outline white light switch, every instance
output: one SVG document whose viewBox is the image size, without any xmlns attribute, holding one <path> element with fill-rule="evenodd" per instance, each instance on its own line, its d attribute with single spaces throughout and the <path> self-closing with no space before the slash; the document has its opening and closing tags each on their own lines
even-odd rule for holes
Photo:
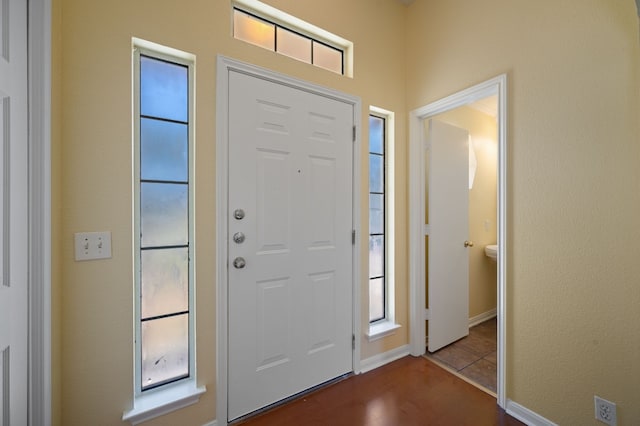
<svg viewBox="0 0 640 426">
<path fill-rule="evenodd" d="M 111 258 L 111 232 L 85 232 L 83 233 L 75 233 L 75 260 L 79 261 L 99 259 Z"/>
</svg>

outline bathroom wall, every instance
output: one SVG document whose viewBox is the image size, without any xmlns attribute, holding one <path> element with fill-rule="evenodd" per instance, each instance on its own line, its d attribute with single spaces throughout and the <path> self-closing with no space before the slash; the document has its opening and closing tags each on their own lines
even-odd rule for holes
<svg viewBox="0 0 640 426">
<path fill-rule="evenodd" d="M 487 244 L 496 244 L 497 238 L 497 122 L 495 117 L 468 106 L 464 106 L 433 117 L 436 119 L 467 130 L 471 137 L 477 160 L 477 168 L 473 187 L 469 191 L 469 239 L 474 242 L 474 246 L 469 248 L 469 317 L 473 318 L 496 309 L 497 281 L 497 264 L 485 255 L 484 248 Z"/>
</svg>

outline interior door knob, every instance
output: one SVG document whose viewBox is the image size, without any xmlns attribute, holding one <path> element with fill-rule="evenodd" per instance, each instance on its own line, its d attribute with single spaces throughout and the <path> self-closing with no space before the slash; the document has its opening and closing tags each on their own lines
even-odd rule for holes
<svg viewBox="0 0 640 426">
<path fill-rule="evenodd" d="M 233 266 L 237 269 L 241 269 L 245 267 L 246 263 L 245 259 L 241 257 L 236 257 L 233 262 Z"/>
<path fill-rule="evenodd" d="M 473 247 L 474 245 L 475 244 L 471 241 L 468 240 L 464 242 L 464 247 Z"/>
<path fill-rule="evenodd" d="M 238 232 L 233 235 L 233 241 L 238 244 L 240 244 L 244 242 L 245 240 L 245 236 L 242 232 Z"/>
</svg>

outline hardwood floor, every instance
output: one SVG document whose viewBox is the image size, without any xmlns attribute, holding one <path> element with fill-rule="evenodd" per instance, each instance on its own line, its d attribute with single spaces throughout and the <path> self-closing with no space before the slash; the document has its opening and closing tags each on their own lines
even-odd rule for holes
<svg viewBox="0 0 640 426">
<path fill-rule="evenodd" d="M 317 425 L 346 426 L 399 426 L 428 425 L 457 426 L 524 425 L 521 422 L 508 415 L 497 406 L 495 398 L 445 370 L 426 358 L 408 356 L 367 373 L 354 376 L 311 393 L 291 402 L 239 423 L 243 426 L 262 426 L 273 425 L 284 426 Z"/>
</svg>

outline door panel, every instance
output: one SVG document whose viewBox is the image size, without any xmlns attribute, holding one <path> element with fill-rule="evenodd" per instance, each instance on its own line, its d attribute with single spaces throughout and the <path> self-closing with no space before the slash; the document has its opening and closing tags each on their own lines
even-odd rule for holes
<svg viewBox="0 0 640 426">
<path fill-rule="evenodd" d="M 469 152 L 468 144 L 469 136 L 466 130 L 435 120 L 429 120 L 429 168 L 428 219 L 429 223 L 428 272 L 429 302 L 428 351 L 433 352 L 463 337 L 468 335 L 468 250 L 464 244 L 468 237 L 468 166 Z"/>
<path fill-rule="evenodd" d="M 352 371 L 352 265 L 351 242 L 352 216 L 352 147 L 353 105 L 283 85 L 231 71 L 229 77 L 229 260 L 228 305 L 229 309 L 228 418 L 232 420 L 348 372 Z M 245 258 L 246 266 L 237 269 L 232 262 L 239 257 Z M 243 243 L 234 242 L 233 235 L 240 232 L 247 236 Z M 242 209 L 246 215 L 241 219 L 234 219 L 235 209 Z"/>
<path fill-rule="evenodd" d="M 27 153 L 28 137 L 27 108 L 27 0 L 2 0 L 0 10 L 0 201 L 0 294 L 0 425 L 6 426 L 27 424 L 27 390 L 28 284 L 27 270 L 28 248 L 28 206 L 27 202 L 28 186 L 28 160 Z"/>
</svg>

